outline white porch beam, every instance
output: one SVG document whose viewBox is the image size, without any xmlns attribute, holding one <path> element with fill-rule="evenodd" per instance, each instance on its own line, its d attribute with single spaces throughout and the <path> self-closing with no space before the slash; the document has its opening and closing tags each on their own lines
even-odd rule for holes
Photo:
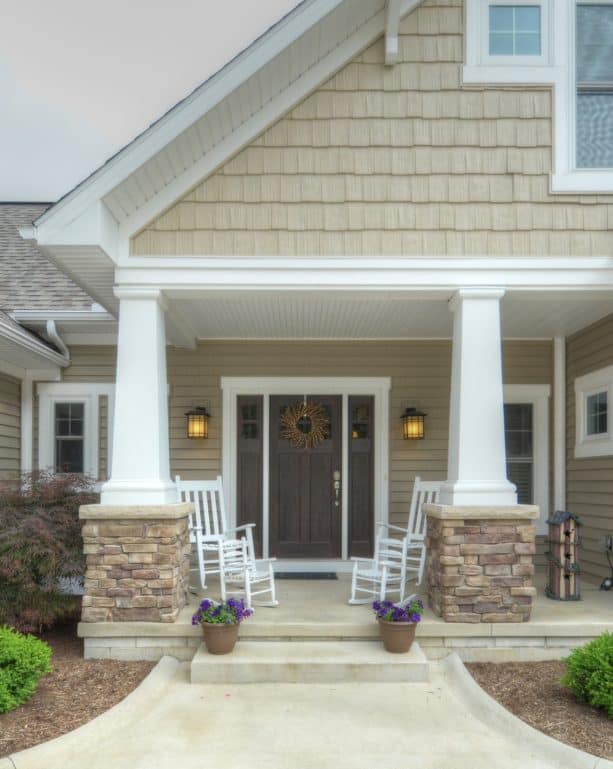
<svg viewBox="0 0 613 769">
<path fill-rule="evenodd" d="M 518 504 L 515 486 L 507 480 L 504 426 L 500 304 L 505 290 L 496 288 L 472 288 L 458 290 L 450 304 L 454 317 L 448 460 L 448 479 L 442 487 L 440 504 L 447 505 L 505 506 Z"/>
<path fill-rule="evenodd" d="M 176 489 L 170 478 L 169 455 L 168 399 L 166 356 L 165 305 L 160 291 L 155 289 L 134 289 L 118 288 L 115 292 L 120 301 L 116 389 L 114 419 L 111 479 L 102 487 L 101 505 L 148 505 L 176 503 Z"/>
<path fill-rule="evenodd" d="M 387 0 L 385 12 L 385 65 L 390 66 L 398 62 L 399 58 L 399 30 L 401 14 L 401 0 Z"/>
<path fill-rule="evenodd" d="M 554 473 L 554 510 L 565 510 L 566 504 L 566 420 L 567 416 L 566 409 L 566 337 L 554 337 L 553 407 L 553 451 Z"/>
</svg>

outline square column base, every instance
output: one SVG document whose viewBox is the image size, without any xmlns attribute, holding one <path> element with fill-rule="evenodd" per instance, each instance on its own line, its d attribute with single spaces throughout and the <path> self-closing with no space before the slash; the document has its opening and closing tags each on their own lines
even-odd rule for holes
<svg viewBox="0 0 613 769">
<path fill-rule="evenodd" d="M 536 529 L 534 522 L 540 513 L 538 507 L 525 505 L 495 506 L 470 506 L 424 505 L 423 510 L 427 517 L 427 533 L 426 537 L 428 601 L 434 612 L 446 622 L 491 623 L 528 622 L 536 590 L 531 583 L 534 570 L 535 538 Z"/>
<path fill-rule="evenodd" d="M 190 549 L 189 534 L 189 515 L 194 512 L 192 503 L 166 505 L 85 505 L 80 508 L 79 517 L 85 522 L 82 530 L 86 563 L 82 609 L 82 622 L 112 622 L 131 621 L 174 622 L 187 600 Z"/>
</svg>

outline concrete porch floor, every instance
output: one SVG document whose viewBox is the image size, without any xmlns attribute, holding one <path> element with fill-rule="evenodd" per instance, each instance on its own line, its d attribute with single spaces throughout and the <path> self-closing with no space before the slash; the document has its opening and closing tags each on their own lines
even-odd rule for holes
<svg viewBox="0 0 613 769">
<path fill-rule="evenodd" d="M 466 661 L 508 661 L 557 659 L 607 630 L 613 631 L 613 592 L 599 592 L 596 585 L 582 585 L 582 600 L 578 602 L 556 602 L 544 596 L 545 575 L 541 573 L 534 579 L 539 593 L 534 603 L 531 620 L 525 623 L 485 623 L 475 624 L 443 622 L 426 607 L 424 617 L 417 630 L 417 641 L 429 659 L 441 659 L 454 650 Z M 278 608 L 257 607 L 253 616 L 241 626 L 240 637 L 244 641 L 372 640 L 378 637 L 378 628 L 369 605 L 350 606 L 347 602 L 350 592 L 350 575 L 340 573 L 337 580 L 277 580 Z M 79 633 L 85 640 L 85 656 L 91 658 L 139 659 L 160 659 L 165 653 L 183 660 L 191 660 L 201 640 L 201 629 L 191 626 L 191 616 L 201 596 L 191 595 L 189 604 L 182 610 L 177 621 L 171 624 L 143 622 L 107 623 L 80 623 Z M 205 596 L 219 598 L 218 586 L 212 579 Z"/>
</svg>

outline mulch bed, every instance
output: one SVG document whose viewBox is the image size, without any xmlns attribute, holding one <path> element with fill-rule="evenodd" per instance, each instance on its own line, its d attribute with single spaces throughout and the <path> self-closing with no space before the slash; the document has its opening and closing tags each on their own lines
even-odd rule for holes
<svg viewBox="0 0 613 769">
<path fill-rule="evenodd" d="M 72 624 L 55 629 L 41 637 L 53 647 L 53 673 L 41 679 L 38 688 L 30 700 L 13 711 L 0 715 L 0 757 L 28 748 L 66 733 L 86 723 L 118 703 L 139 685 L 153 667 L 153 662 L 124 662 L 105 660 L 83 660 L 82 640 L 76 636 L 76 625 Z"/>
<path fill-rule="evenodd" d="M 602 758 L 613 759 L 613 723 L 604 712 L 578 702 L 569 690 L 561 686 L 559 682 L 565 671 L 565 663 L 558 661 L 510 663 L 467 663 L 466 667 L 484 690 L 514 714 L 538 730 L 562 742 Z"/>
</svg>

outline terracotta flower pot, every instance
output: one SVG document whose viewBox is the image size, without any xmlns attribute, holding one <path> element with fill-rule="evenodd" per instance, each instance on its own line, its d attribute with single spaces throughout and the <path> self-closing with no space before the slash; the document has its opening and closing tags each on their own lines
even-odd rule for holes
<svg viewBox="0 0 613 769">
<path fill-rule="evenodd" d="M 393 653 L 405 653 L 409 651 L 414 640 L 416 629 L 416 623 L 412 622 L 394 622 L 378 619 L 382 639 L 386 651 Z"/>
<path fill-rule="evenodd" d="M 226 625 L 224 624 L 202 623 L 202 627 L 204 640 L 207 650 L 210 654 L 227 654 L 232 652 L 238 637 L 239 628 L 239 624 Z"/>
</svg>

